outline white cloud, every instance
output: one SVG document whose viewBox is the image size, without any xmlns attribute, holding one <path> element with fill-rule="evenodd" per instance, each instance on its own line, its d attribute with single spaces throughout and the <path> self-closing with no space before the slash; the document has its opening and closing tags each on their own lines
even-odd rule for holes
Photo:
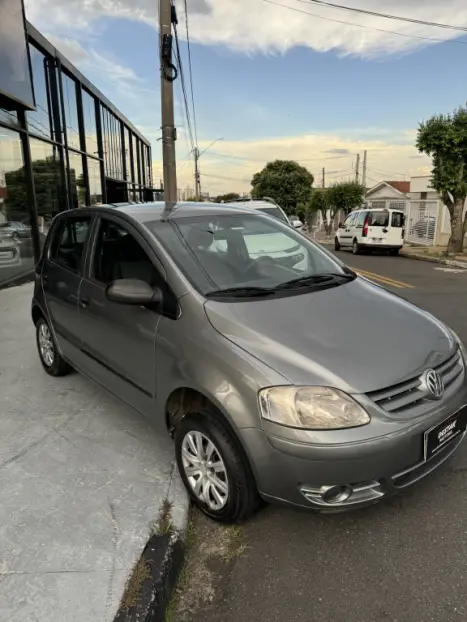
<svg viewBox="0 0 467 622">
<path fill-rule="evenodd" d="M 342 54 L 353 54 L 366 57 L 408 52 L 430 42 L 381 32 L 370 28 L 396 31 L 404 35 L 445 39 L 452 39 L 459 36 L 459 32 L 351 13 L 337 9 L 316 6 L 304 0 L 272 0 L 288 7 L 284 8 L 258 0 L 188 0 L 192 40 L 206 45 L 219 44 L 236 51 L 250 52 L 280 53 L 297 46 L 305 46 L 321 52 L 336 50 Z M 89 28 L 98 18 L 111 16 L 147 22 L 155 26 L 157 22 L 157 2 L 152 0 L 64 0 L 26 0 L 27 17 L 40 28 L 69 28 L 71 23 L 74 29 Z M 426 20 L 467 26 L 467 3 L 463 0 L 386 0 L 384 9 L 386 13 Z M 378 10 L 373 0 L 359 0 L 352 5 L 362 9 Z M 369 28 L 362 28 L 351 26 L 353 22 Z M 299 11 L 309 12 L 314 15 L 307 16 Z M 178 2 L 180 12 L 184 3 Z M 329 19 L 339 20 L 344 23 L 333 22 Z"/>
<path fill-rule="evenodd" d="M 406 138 L 412 133 L 404 130 L 398 132 L 392 131 L 392 141 L 379 138 L 358 140 L 355 136 L 347 137 L 337 134 L 315 134 L 265 139 L 254 141 L 223 141 L 218 143 L 203 155 L 200 160 L 202 187 L 213 195 L 231 191 L 242 193 L 251 191 L 250 181 L 253 175 L 272 159 L 294 159 L 314 173 L 316 186 L 321 184 L 321 168 L 325 167 L 327 184 L 351 178 L 355 175 L 356 154 L 360 153 L 362 165 L 364 149 L 368 151 L 368 175 L 367 184 L 370 186 L 382 180 L 404 180 L 417 175 L 428 174 L 431 170 L 429 158 L 423 155 L 419 157 L 412 140 Z M 177 143 L 178 163 L 178 187 L 183 188 L 193 186 L 193 172 L 190 160 L 183 160 L 186 152 Z M 154 176 L 156 180 L 162 175 L 162 162 L 157 157 L 154 149 Z M 209 142 L 199 144 L 201 151 L 208 146 Z"/>
</svg>

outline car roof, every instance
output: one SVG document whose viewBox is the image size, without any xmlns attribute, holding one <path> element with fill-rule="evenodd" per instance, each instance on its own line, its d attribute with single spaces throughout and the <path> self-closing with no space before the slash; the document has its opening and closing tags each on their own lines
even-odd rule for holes
<svg viewBox="0 0 467 622">
<path fill-rule="evenodd" d="M 244 201 L 238 200 L 230 202 L 223 203 L 225 205 L 237 206 L 246 207 L 252 209 L 262 209 L 266 208 L 273 209 L 277 209 L 278 206 L 268 201 L 262 200 L 246 200 Z"/>
<path fill-rule="evenodd" d="M 240 213 L 251 213 L 251 207 L 242 205 L 195 202 L 177 202 L 170 213 L 170 217 L 174 219 L 197 216 L 207 216 L 234 215 Z M 128 203 L 100 204 L 86 209 L 92 210 L 101 210 L 107 212 L 117 212 L 122 213 L 141 223 L 151 221 L 162 220 L 166 204 L 164 201 L 135 204 Z M 78 213 L 83 213 L 83 208 L 70 211 Z"/>
</svg>

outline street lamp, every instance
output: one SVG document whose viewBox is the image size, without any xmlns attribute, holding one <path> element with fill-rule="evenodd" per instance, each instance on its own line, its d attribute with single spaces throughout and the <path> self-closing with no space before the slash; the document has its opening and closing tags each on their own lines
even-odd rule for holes
<svg viewBox="0 0 467 622">
<path fill-rule="evenodd" d="M 200 153 L 198 148 L 194 148 L 195 166 L 195 195 L 198 202 L 201 197 L 201 187 L 199 167 L 198 162 L 200 157 L 205 153 L 216 143 L 224 139 L 220 137 L 214 140 L 209 146 Z"/>
</svg>

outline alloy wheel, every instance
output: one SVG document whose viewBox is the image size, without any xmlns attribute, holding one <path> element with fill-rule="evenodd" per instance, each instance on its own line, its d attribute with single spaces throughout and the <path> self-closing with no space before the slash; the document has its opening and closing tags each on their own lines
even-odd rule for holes
<svg viewBox="0 0 467 622">
<path fill-rule="evenodd" d="M 38 338 L 40 354 L 42 359 L 44 363 L 47 367 L 51 367 L 54 362 L 55 354 L 54 346 L 52 338 L 49 327 L 45 323 L 41 323 L 38 334 Z"/>
<path fill-rule="evenodd" d="M 229 495 L 229 488 L 227 472 L 223 459 L 213 441 L 199 431 L 189 431 L 183 439 L 181 451 L 183 468 L 187 479 L 194 494 L 198 499 L 206 504 L 210 510 L 219 511 L 226 505 Z"/>
</svg>

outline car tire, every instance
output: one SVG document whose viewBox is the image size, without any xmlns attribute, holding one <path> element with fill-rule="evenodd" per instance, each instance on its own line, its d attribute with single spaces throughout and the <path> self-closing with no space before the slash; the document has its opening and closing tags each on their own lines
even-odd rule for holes
<svg viewBox="0 0 467 622">
<path fill-rule="evenodd" d="M 194 504 L 209 517 L 222 523 L 234 523 L 243 521 L 257 510 L 261 502 L 251 468 L 238 440 L 234 437 L 218 411 L 214 409 L 208 409 L 185 416 L 176 427 L 174 436 L 177 465 L 183 481 Z M 209 468 L 210 464 L 218 465 L 213 469 Z"/>
<path fill-rule="evenodd" d="M 361 250 L 359 245 L 356 239 L 353 241 L 352 248 L 352 252 L 355 256 L 356 255 L 360 254 Z"/>
<path fill-rule="evenodd" d="M 334 241 L 334 245 L 335 251 L 340 251 L 341 247 L 338 237 L 336 236 Z"/>
<path fill-rule="evenodd" d="M 393 256 L 397 256 L 399 254 L 399 250 L 401 249 L 396 248 L 398 249 L 391 249 L 389 252 L 390 255 Z"/>
<path fill-rule="evenodd" d="M 72 369 L 68 363 L 63 359 L 58 350 L 54 337 L 46 320 L 42 317 L 36 322 L 36 341 L 40 360 L 45 371 L 50 375 L 56 377 L 63 376 L 69 373 Z"/>
</svg>

